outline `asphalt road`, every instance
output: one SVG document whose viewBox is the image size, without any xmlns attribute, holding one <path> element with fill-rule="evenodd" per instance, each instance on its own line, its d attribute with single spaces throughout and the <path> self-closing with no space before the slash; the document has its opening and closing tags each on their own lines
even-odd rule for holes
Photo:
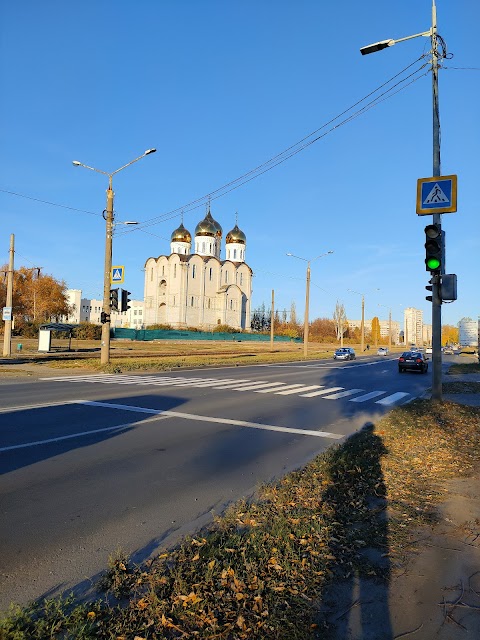
<svg viewBox="0 0 480 640">
<path fill-rule="evenodd" d="M 12 600 L 19 603 L 73 589 L 84 593 L 107 564 L 108 555 L 120 547 L 141 563 L 161 545 L 171 544 L 181 536 L 205 524 L 231 501 L 252 494 L 260 484 L 285 474 L 392 408 L 421 395 L 431 384 L 431 374 L 398 374 L 396 358 L 372 356 L 351 362 L 324 361 L 193 370 L 147 375 L 62 375 L 36 380 L 2 382 L 0 406 L 0 609 L 5 609 Z"/>
</svg>

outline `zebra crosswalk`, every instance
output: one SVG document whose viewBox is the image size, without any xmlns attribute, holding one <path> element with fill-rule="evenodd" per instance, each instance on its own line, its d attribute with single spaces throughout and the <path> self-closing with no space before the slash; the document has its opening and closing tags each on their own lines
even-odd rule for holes
<svg viewBox="0 0 480 640">
<path fill-rule="evenodd" d="M 247 392 L 280 395 L 297 395 L 304 398 L 317 398 L 327 400 L 345 399 L 350 402 L 361 403 L 370 401 L 386 407 L 405 403 L 415 398 L 410 393 L 400 391 L 392 393 L 382 390 L 366 391 L 358 388 L 348 389 L 338 386 L 329 387 L 324 385 L 316 385 L 301 383 L 290 384 L 276 381 L 222 378 L 204 378 L 155 375 L 151 376 L 116 374 L 118 375 L 102 374 L 94 374 L 41 378 L 45 381 L 74 383 L 76 382 L 102 384 L 153 386 L 158 387 L 175 387 L 202 388 L 240 392 Z"/>
</svg>

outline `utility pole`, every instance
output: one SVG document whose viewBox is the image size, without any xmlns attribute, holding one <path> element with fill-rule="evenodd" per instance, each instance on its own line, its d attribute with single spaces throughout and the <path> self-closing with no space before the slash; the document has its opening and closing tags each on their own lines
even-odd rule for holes
<svg viewBox="0 0 480 640">
<path fill-rule="evenodd" d="M 270 334 L 270 343 L 271 351 L 273 351 L 274 347 L 274 316 L 275 314 L 274 309 L 275 301 L 274 294 L 274 290 L 272 290 L 271 309 L 271 316 L 270 323 L 271 321 Z"/>
<path fill-rule="evenodd" d="M 308 354 L 309 320 L 309 303 L 310 281 L 311 277 L 310 260 L 307 264 L 306 279 L 306 300 L 305 305 L 304 328 L 304 356 L 306 359 Z"/>
<path fill-rule="evenodd" d="M 4 331 L 4 337 L 3 356 L 11 356 L 11 344 L 12 322 L 13 287 L 14 257 L 14 234 L 11 234 L 10 239 L 9 262 L 7 277 L 6 308 L 11 310 L 9 312 L 10 318 L 5 320 Z"/>
<path fill-rule="evenodd" d="M 440 289 L 441 275 L 432 275 L 432 400 L 442 402 L 442 366 L 441 343 L 442 320 L 441 309 L 442 302 Z M 433 111 L 433 177 L 441 176 L 440 155 L 440 132 L 439 109 L 438 80 L 438 57 L 437 24 L 435 0 L 432 0 L 432 25 L 431 29 L 432 81 Z M 433 213 L 433 224 L 441 224 L 441 214 Z"/>
<path fill-rule="evenodd" d="M 101 364 L 108 364 L 110 359 L 110 337 L 111 315 L 110 290 L 111 284 L 112 252 L 113 218 L 113 211 L 114 193 L 112 187 L 112 177 L 110 174 L 109 179 L 109 185 L 107 190 L 106 215 L 106 235 L 105 252 L 104 275 L 103 308 L 107 321 L 102 324 L 101 347 Z"/>
</svg>

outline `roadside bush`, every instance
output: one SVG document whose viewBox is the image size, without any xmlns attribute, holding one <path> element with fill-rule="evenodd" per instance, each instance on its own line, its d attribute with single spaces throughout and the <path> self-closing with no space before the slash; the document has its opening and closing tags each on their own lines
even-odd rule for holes
<svg viewBox="0 0 480 640">
<path fill-rule="evenodd" d="M 73 337 L 79 339 L 92 340 L 96 340 L 101 339 L 102 326 L 87 322 L 81 322 L 78 326 L 74 327 L 72 333 Z"/>
<path fill-rule="evenodd" d="M 216 325 L 213 329 L 214 334 L 215 333 L 240 333 L 242 332 L 238 329 L 234 328 L 229 325 L 223 324 L 219 324 L 221 325 Z"/>
<path fill-rule="evenodd" d="M 15 329 L 12 331 L 13 335 L 20 336 L 27 338 L 37 338 L 39 333 L 39 326 L 43 323 L 37 322 L 18 322 L 16 319 L 15 324 Z"/>
<path fill-rule="evenodd" d="M 148 330 L 172 330 L 172 326 L 169 324 L 150 324 L 152 325 L 147 325 L 146 328 Z"/>
</svg>

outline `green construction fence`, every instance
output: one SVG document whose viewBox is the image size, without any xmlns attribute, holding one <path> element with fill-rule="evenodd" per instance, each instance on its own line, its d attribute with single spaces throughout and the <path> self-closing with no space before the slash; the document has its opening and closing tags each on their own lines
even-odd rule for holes
<svg viewBox="0 0 480 640">
<path fill-rule="evenodd" d="M 266 342 L 270 341 L 270 335 L 248 333 L 199 332 L 184 330 L 169 330 L 122 328 L 112 328 L 111 334 L 114 339 L 119 339 L 143 341 L 162 340 L 198 340 L 250 342 Z M 302 342 L 301 338 L 291 338 L 287 336 L 274 336 L 274 342 Z"/>
</svg>

